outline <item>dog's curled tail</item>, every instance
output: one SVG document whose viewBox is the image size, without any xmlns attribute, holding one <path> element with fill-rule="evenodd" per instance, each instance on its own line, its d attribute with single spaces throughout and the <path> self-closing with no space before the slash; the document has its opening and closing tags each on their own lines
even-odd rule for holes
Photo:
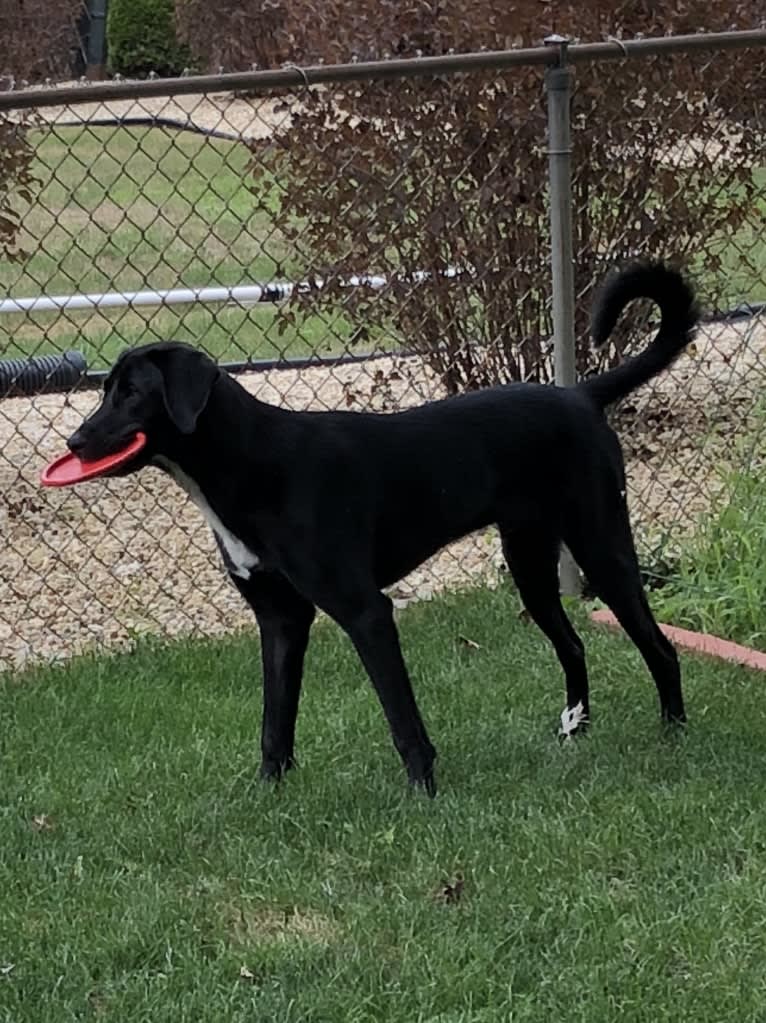
<svg viewBox="0 0 766 1023">
<path fill-rule="evenodd" d="M 645 298 L 654 301 L 659 307 L 661 315 L 660 327 L 654 339 L 644 351 L 605 373 L 586 379 L 578 385 L 602 409 L 631 392 L 668 367 L 693 339 L 700 315 L 691 284 L 677 271 L 658 261 L 642 261 L 634 263 L 607 279 L 597 294 L 592 311 L 591 333 L 596 348 L 605 344 L 625 307 L 634 299 Z"/>
</svg>

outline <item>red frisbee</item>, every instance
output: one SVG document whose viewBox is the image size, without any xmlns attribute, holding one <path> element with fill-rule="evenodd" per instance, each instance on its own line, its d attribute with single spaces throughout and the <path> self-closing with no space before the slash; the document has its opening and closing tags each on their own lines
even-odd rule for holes
<svg viewBox="0 0 766 1023">
<path fill-rule="evenodd" d="M 120 451 L 93 461 L 82 461 L 76 455 L 68 453 L 56 459 L 43 470 L 40 480 L 43 486 L 52 487 L 60 487 L 72 485 L 101 476 L 110 470 L 118 467 L 127 462 L 143 448 L 146 442 L 146 435 L 139 431 L 132 441 Z"/>
</svg>

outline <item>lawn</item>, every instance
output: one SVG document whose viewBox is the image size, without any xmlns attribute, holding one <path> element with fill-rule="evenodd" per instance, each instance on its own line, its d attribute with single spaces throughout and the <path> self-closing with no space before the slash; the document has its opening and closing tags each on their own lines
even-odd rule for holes
<svg viewBox="0 0 766 1023">
<path fill-rule="evenodd" d="M 271 230 L 280 187 L 272 177 L 263 193 L 252 192 L 248 172 L 250 154 L 246 146 L 186 133 L 147 128 L 56 127 L 33 133 L 37 157 L 35 172 L 41 184 L 22 241 L 32 259 L 3 271 L 3 285 L 9 280 L 14 294 L 34 294 L 42 283 L 50 294 L 67 293 L 74 285 L 79 291 L 136 290 L 149 285 L 156 288 L 242 283 L 242 279 L 268 279 L 277 271 L 290 272 L 291 266 L 283 239 Z"/>
<path fill-rule="evenodd" d="M 651 595 L 651 601 L 657 614 L 662 620 L 699 631 L 709 632 L 766 651 L 766 627 L 763 604 L 763 583 L 766 572 L 766 487 L 763 470 L 765 450 L 762 428 L 748 439 L 751 450 L 747 458 L 743 450 L 738 452 L 744 469 L 722 472 L 725 486 L 720 496 L 698 522 L 696 530 L 683 546 L 679 557 L 663 586 Z M 766 416 L 761 408 L 761 421 L 766 428 Z"/>
<path fill-rule="evenodd" d="M 684 659 L 690 728 L 672 739 L 659 728 L 653 687 L 631 644 L 583 624 L 592 670 L 596 722 L 589 738 L 561 748 L 552 735 L 564 694 L 554 656 L 535 628 L 521 621 L 512 589 L 435 600 L 399 613 L 403 640 L 424 714 L 440 752 L 440 794 L 434 802 L 408 793 L 374 696 L 344 638 L 329 623 L 316 626 L 299 726 L 300 769 L 275 791 L 255 782 L 260 717 L 255 638 L 137 646 L 129 656 L 87 657 L 3 680 L 0 707 L 3 776 L 0 863 L 0 1021 L 54 1023 L 76 1019 L 173 1021 L 261 1020 L 282 1023 L 483 1023 L 566 1020 L 706 1021 L 762 1019 L 766 978 L 766 868 L 763 799 L 766 717 L 760 677 L 730 666 Z"/>
<path fill-rule="evenodd" d="M 0 262 L 0 295 L 14 297 L 220 285 L 231 286 L 300 277 L 307 264 L 273 226 L 279 183 L 267 175 L 265 191 L 255 192 L 247 169 L 251 154 L 245 146 L 192 134 L 145 128 L 57 128 L 33 134 L 37 144 L 36 174 L 41 183 L 37 200 L 27 216 L 21 245 L 31 258 L 18 264 Z M 346 342 L 352 330 L 341 314 L 305 318 L 298 327 L 283 322 L 273 304 L 243 309 L 219 305 L 189 306 L 1 316 L 0 343 L 4 357 L 71 348 L 82 350 L 94 366 L 108 366 L 123 347 L 161 337 L 197 342 L 219 359 L 233 360 L 336 351 Z"/>
<path fill-rule="evenodd" d="M 25 316 L 0 317 L 0 344 L 3 359 L 75 349 L 85 353 L 90 369 L 109 367 L 123 349 L 152 341 L 172 339 L 197 344 L 217 360 L 238 362 L 250 359 L 277 359 L 314 353 L 328 355 L 347 347 L 351 331 L 348 321 L 340 314 L 307 317 L 297 326 L 288 325 L 280 332 L 278 314 L 274 306 L 262 305 L 243 308 L 234 306 L 197 304 L 162 308 L 115 309 L 92 312 L 41 313 Z"/>
</svg>

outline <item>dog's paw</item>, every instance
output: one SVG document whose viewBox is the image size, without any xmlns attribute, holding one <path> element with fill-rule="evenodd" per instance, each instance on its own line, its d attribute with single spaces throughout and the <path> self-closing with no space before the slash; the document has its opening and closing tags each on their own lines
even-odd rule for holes
<svg viewBox="0 0 766 1023">
<path fill-rule="evenodd" d="M 661 720 L 664 732 L 670 737 L 686 734 L 687 722 L 686 714 L 682 712 L 680 715 L 671 715 L 663 713 Z"/>
<path fill-rule="evenodd" d="M 410 773 L 409 778 L 409 782 L 412 788 L 418 790 L 422 790 L 428 797 L 433 799 L 437 793 L 437 786 L 434 772 L 432 770 L 429 774 L 419 777 L 413 777 Z"/>
<path fill-rule="evenodd" d="M 281 758 L 271 757 L 264 757 L 262 761 L 259 773 L 260 780 L 267 783 L 277 783 L 283 778 L 284 774 L 294 766 L 294 762 L 292 757 Z"/>
<path fill-rule="evenodd" d="M 589 719 L 582 702 L 579 702 L 574 708 L 565 707 L 561 714 L 557 733 L 558 737 L 561 741 L 566 741 L 572 739 L 575 735 L 584 733 L 587 729 L 589 723 Z"/>
<path fill-rule="evenodd" d="M 435 751 L 430 744 L 422 749 L 410 754 L 406 761 L 407 772 L 410 785 L 414 788 L 422 789 L 430 798 L 436 797 L 437 787 L 434 772 Z"/>
</svg>

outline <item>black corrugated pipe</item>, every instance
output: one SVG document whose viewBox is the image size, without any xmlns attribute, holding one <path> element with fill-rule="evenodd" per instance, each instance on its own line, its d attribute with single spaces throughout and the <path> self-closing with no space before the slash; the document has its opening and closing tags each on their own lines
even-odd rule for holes
<svg viewBox="0 0 766 1023">
<path fill-rule="evenodd" d="M 0 397 L 32 396 L 47 392 L 58 392 L 71 389 L 84 377 L 87 371 L 87 363 L 83 354 L 73 349 L 62 353 L 5 360 L 0 360 Z"/>
</svg>

